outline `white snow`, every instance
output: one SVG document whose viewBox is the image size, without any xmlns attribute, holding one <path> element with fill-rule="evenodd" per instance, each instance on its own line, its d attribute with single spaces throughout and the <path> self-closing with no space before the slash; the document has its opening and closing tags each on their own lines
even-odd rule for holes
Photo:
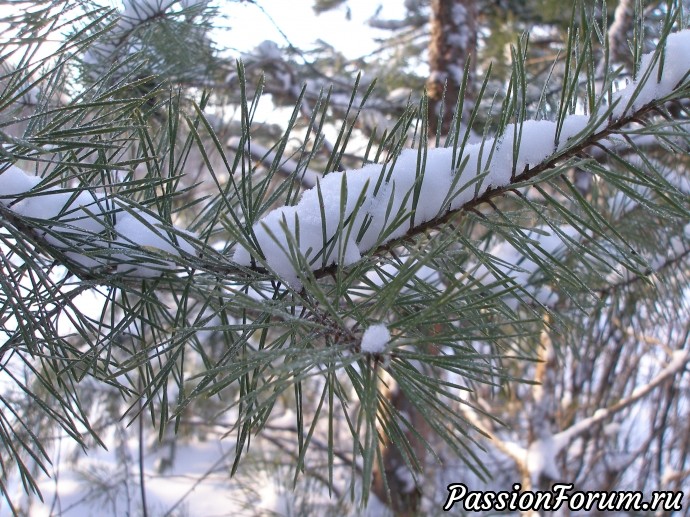
<svg viewBox="0 0 690 517">
<path fill-rule="evenodd" d="M 690 43 L 687 30 L 669 35 L 666 41 L 666 46 L 663 54 L 651 52 L 641 57 L 640 68 L 637 77 L 628 87 L 613 95 L 613 101 L 618 103 L 614 108 L 612 113 L 614 118 L 619 118 L 632 110 L 637 110 L 656 99 L 666 96 L 686 77 L 690 68 L 690 58 L 688 50 Z M 663 72 L 659 78 L 659 66 L 663 58 Z"/>
<path fill-rule="evenodd" d="M 69 225 L 75 232 L 80 230 L 86 233 L 98 233 L 105 229 L 104 216 L 105 207 L 100 204 L 108 205 L 104 195 L 83 191 L 78 193 L 70 191 L 61 191 L 55 188 L 44 189 L 39 195 L 24 198 L 12 207 L 13 211 L 23 217 L 46 219 L 57 219 Z"/>
<path fill-rule="evenodd" d="M 274 483 L 269 480 L 265 480 L 258 489 L 258 493 L 260 501 L 257 508 L 261 515 L 269 515 L 279 517 L 288 517 L 296 514 L 292 500 L 291 494 L 284 488 Z"/>
<path fill-rule="evenodd" d="M 194 234 L 177 228 L 174 233 L 162 229 L 160 216 L 137 207 L 128 202 L 85 189 L 80 191 L 60 189 L 56 187 L 38 188 L 42 178 L 27 174 L 18 167 L 12 165 L 0 174 L 0 203 L 20 217 L 26 218 L 28 223 L 33 219 L 41 220 L 43 227 L 50 226 L 50 230 L 36 234 L 52 246 L 62 249 L 70 259 L 84 267 L 91 268 L 104 265 L 104 259 L 93 258 L 88 252 L 110 247 L 127 248 L 127 253 L 113 253 L 111 257 L 118 272 L 138 277 L 158 277 L 163 270 L 175 268 L 172 262 L 158 259 L 155 264 L 145 262 L 148 256 L 134 253 L 137 249 L 180 257 L 182 253 L 193 254 L 195 249 L 186 238 L 195 239 Z M 103 232 L 110 228 L 114 229 L 117 235 L 113 241 L 107 241 Z M 127 263 L 133 254 L 138 256 L 136 263 Z M 46 221 L 55 221 L 59 223 L 51 226 Z"/>
<path fill-rule="evenodd" d="M 680 82 L 687 78 L 690 67 L 690 31 L 686 30 L 668 35 L 663 52 L 653 52 L 643 55 L 636 79 L 627 87 L 613 95 L 612 102 L 619 102 L 612 110 L 613 119 L 617 119 L 624 115 L 641 108 L 656 99 L 663 98 L 672 92 Z M 659 68 L 663 58 L 663 69 L 660 75 Z"/>
<path fill-rule="evenodd" d="M 530 475 L 531 481 L 533 486 L 538 486 L 539 480 L 542 476 L 546 476 L 552 480 L 557 481 L 561 479 L 560 470 L 557 465 L 557 459 L 562 447 L 557 442 L 552 435 L 547 435 L 529 444 L 526 457 L 526 465 Z"/>
<path fill-rule="evenodd" d="M 118 234 L 116 242 L 124 247 L 135 247 L 180 257 L 180 251 L 189 254 L 194 254 L 194 248 L 183 236 L 187 235 L 194 239 L 193 233 L 177 229 L 176 234 L 170 234 L 160 227 L 161 221 L 152 214 L 130 208 L 131 212 L 119 216 L 115 228 Z M 138 262 L 134 264 L 127 264 L 127 254 L 116 254 L 115 259 L 119 261 L 117 268 L 118 272 L 125 272 L 131 276 L 144 277 L 152 277 L 159 276 L 163 269 L 170 269 L 175 267 L 171 261 L 163 261 L 155 267 L 150 264 Z"/>
<path fill-rule="evenodd" d="M 16 196 L 26 192 L 41 182 L 39 177 L 27 175 L 20 169 L 12 164 L 7 169 L 0 173 L 0 203 L 5 205 L 14 200 Z"/>
<path fill-rule="evenodd" d="M 429 149 L 425 154 L 417 149 L 403 150 L 396 159 L 386 164 L 369 164 L 360 169 L 331 173 L 322 178 L 315 187 L 304 192 L 297 205 L 275 209 L 253 226 L 257 244 L 270 268 L 295 290 L 302 287 L 304 266 L 316 270 L 332 265 L 348 266 L 358 261 L 363 253 L 404 235 L 416 226 L 463 206 L 483 195 L 488 189 L 505 187 L 527 168 L 533 168 L 553 155 L 565 151 L 585 129 L 592 131 L 592 122 L 601 118 L 598 112 L 590 116 L 572 115 L 565 117 L 559 132 L 557 123 L 544 120 L 528 120 L 521 124 L 509 124 L 497 139 L 486 139 L 484 143 L 468 145 L 455 157 L 452 148 Z M 690 29 L 668 36 L 661 79 L 657 83 L 658 63 L 650 53 L 643 57 L 640 78 L 612 96 L 618 103 L 611 113 L 614 119 L 630 113 L 626 107 L 638 108 L 656 99 L 669 95 L 690 69 Z M 236 263 L 247 267 L 260 258 L 259 251 L 238 245 L 234 257 Z M 298 252 L 307 259 L 307 264 L 301 263 L 297 258 Z"/>
<path fill-rule="evenodd" d="M 367 328 L 362 336 L 361 347 L 362 352 L 373 354 L 379 354 L 383 352 L 390 341 L 390 333 L 387 327 L 382 324 L 376 324 Z"/>
</svg>

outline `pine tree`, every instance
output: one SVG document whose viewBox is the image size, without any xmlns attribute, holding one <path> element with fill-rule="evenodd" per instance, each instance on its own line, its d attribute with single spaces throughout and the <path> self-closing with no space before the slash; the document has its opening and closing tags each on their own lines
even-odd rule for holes
<svg viewBox="0 0 690 517">
<path fill-rule="evenodd" d="M 110 10 L 81 2 L 45 2 L 7 18 L 0 82 L 0 218 L 0 359 L 4 387 L 0 397 L 0 489 L 15 515 L 28 509 L 12 503 L 17 478 L 27 493 L 40 494 L 37 479 L 50 472 L 56 436 L 92 450 L 117 437 L 124 478 L 88 472 L 117 513 L 118 492 L 138 484 L 141 512 L 149 513 L 143 459 L 154 435 L 163 470 L 173 464 L 179 444 L 222 429 L 229 452 L 220 459 L 239 483 L 276 473 L 288 491 L 298 485 L 302 514 L 330 495 L 330 507 L 356 512 L 375 498 L 399 516 L 440 512 L 448 483 L 461 481 L 476 490 L 541 489 L 566 479 L 580 490 L 679 490 L 688 483 L 687 410 L 689 201 L 688 18 L 682 2 L 631 5 L 623 0 L 610 12 L 605 3 L 575 3 L 570 14 L 547 19 L 549 2 L 500 3 L 461 19 L 477 56 L 442 83 L 413 72 L 357 77 L 354 69 L 377 70 L 376 59 L 347 64 L 334 48 L 312 54 L 266 42 L 237 63 L 215 48 L 209 34 L 218 14 L 210 3 L 149 0 Z M 515 28 L 541 27 L 537 34 L 492 47 L 477 26 L 494 27 L 491 8 L 513 13 Z M 396 31 L 419 30 L 458 2 L 409 2 L 405 23 L 372 20 Z M 284 127 L 253 123 L 265 93 L 288 115 Z M 454 41 L 438 25 L 428 32 L 432 49 Z M 139 459 L 127 452 L 128 424 L 136 425 Z M 417 93 L 392 100 L 389 87 L 419 87 Z M 322 12 L 346 2 L 316 2 Z M 46 53 L 46 42 L 60 38 L 60 46 Z M 457 67 L 457 57 L 431 67 Z"/>
</svg>

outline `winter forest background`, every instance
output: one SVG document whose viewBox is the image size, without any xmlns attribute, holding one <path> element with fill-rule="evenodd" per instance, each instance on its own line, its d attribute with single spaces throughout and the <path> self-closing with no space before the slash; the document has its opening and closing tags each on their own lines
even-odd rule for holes
<svg viewBox="0 0 690 517">
<path fill-rule="evenodd" d="M 690 506 L 689 269 L 690 264 L 689 3 L 685 1 L 400 0 L 394 9 L 349 0 L 303 0 L 322 19 L 339 20 L 350 33 L 342 49 L 323 39 L 297 44 L 288 36 L 304 19 L 272 15 L 272 2 L 128 1 L 116 5 L 82 0 L 0 1 L 0 382 L 0 515 L 441 515 L 449 483 L 464 483 L 473 490 L 549 489 L 554 482 L 574 483 L 577 490 L 685 490 L 684 507 Z M 375 43 L 363 56 L 352 20 L 366 19 Z M 251 20 L 273 27 L 265 42 Z"/>
</svg>

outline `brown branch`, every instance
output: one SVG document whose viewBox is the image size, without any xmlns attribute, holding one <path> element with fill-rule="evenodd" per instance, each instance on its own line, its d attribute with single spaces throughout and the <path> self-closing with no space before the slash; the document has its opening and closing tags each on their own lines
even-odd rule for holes
<svg viewBox="0 0 690 517">
<path fill-rule="evenodd" d="M 473 0 L 431 0 L 431 36 L 428 49 L 430 73 L 426 86 L 430 103 L 429 118 L 429 130 L 434 135 L 440 126 L 440 134 L 445 135 L 449 133 L 454 116 L 454 108 L 461 91 L 464 71 L 469 62 L 476 62 L 477 32 L 477 3 Z M 464 98 L 472 100 L 475 96 L 473 70 L 470 66 Z"/>
<path fill-rule="evenodd" d="M 625 409 L 643 398 L 660 386 L 672 380 L 675 375 L 684 371 L 690 361 L 690 352 L 683 350 L 678 350 L 673 353 L 672 358 L 666 366 L 648 383 L 643 386 L 634 389 L 631 395 L 610 406 L 596 410 L 593 415 L 580 421 L 568 428 L 554 435 L 554 439 L 559 441 L 562 447 L 577 437 L 589 430 L 594 426 L 609 419 L 614 415 Z"/>
<path fill-rule="evenodd" d="M 410 228 L 406 234 L 379 247 L 373 253 L 377 254 L 386 253 L 403 243 L 411 241 L 433 229 L 446 224 L 453 220 L 459 215 L 514 190 L 516 184 L 528 181 L 574 158 L 580 158 L 587 149 L 598 144 L 627 125 L 655 111 L 663 102 L 656 101 L 644 106 L 637 111 L 616 121 L 610 121 L 606 128 L 591 135 L 577 144 L 555 154 L 533 168 L 526 167 L 520 174 L 516 174 L 506 186 L 489 188 L 479 196 L 460 207 L 452 210 L 423 224 Z M 209 250 L 203 250 L 200 256 L 191 261 L 182 257 L 165 257 L 170 261 L 177 260 L 177 264 L 198 271 L 216 276 L 255 279 L 254 273 L 265 274 L 270 272 L 261 266 L 240 267 L 230 262 L 227 257 Z M 82 278 L 106 284 L 113 283 L 112 265 L 104 266 L 104 270 L 86 271 L 79 267 L 69 266 L 70 262 L 58 249 L 42 243 L 40 237 L 37 237 L 38 245 Z M 0 214 L 18 228 L 25 229 L 30 236 L 34 229 L 15 215 L 8 209 L 0 204 Z M 339 266 L 334 265 L 315 270 L 313 275 L 317 278 L 334 275 Z M 123 282 L 120 274 L 118 281 Z"/>
</svg>

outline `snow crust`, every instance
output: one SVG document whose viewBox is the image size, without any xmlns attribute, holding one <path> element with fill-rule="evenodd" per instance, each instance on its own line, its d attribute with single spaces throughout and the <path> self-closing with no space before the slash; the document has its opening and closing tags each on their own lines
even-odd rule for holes
<svg viewBox="0 0 690 517">
<path fill-rule="evenodd" d="M 544 120 L 528 120 L 521 124 L 510 124 L 499 137 L 465 147 L 461 154 L 450 148 L 431 149 L 424 153 L 417 149 L 407 149 L 389 164 L 369 164 L 360 169 L 330 173 L 319 180 L 314 188 L 305 191 L 296 205 L 276 208 L 252 226 L 259 250 L 237 246 L 233 260 L 241 266 L 252 266 L 263 255 L 269 267 L 291 287 L 301 290 L 305 266 L 314 271 L 331 265 L 348 266 L 358 261 L 367 251 L 403 236 L 413 228 L 453 210 L 457 210 L 486 193 L 488 189 L 506 187 L 515 176 L 566 150 L 585 133 L 602 129 L 608 123 L 598 111 L 590 116 L 568 115 L 559 128 L 555 122 Z M 668 35 L 665 48 L 663 72 L 659 74 L 660 52 L 644 55 L 637 78 L 625 88 L 613 94 L 610 118 L 618 119 L 657 99 L 667 96 L 686 78 L 690 67 L 690 30 Z M 306 264 L 296 258 L 301 254 L 306 260 Z"/>
<path fill-rule="evenodd" d="M 36 186 L 40 181 L 40 177 L 27 175 L 23 170 L 11 164 L 5 171 L 0 174 L 0 203 L 6 204 L 14 199 L 18 195 L 26 192 Z"/>
<path fill-rule="evenodd" d="M 612 116 L 617 119 L 631 112 L 636 111 L 655 100 L 669 95 L 683 80 L 687 79 L 690 68 L 690 29 L 669 35 L 663 52 L 651 52 L 642 56 L 638 73 L 635 80 L 624 89 L 614 94 L 612 103 L 618 103 L 613 107 Z M 660 73 L 660 67 L 663 59 L 663 67 Z"/>
<path fill-rule="evenodd" d="M 26 220 L 36 219 L 42 221 L 41 227 L 49 228 L 37 234 L 51 245 L 63 250 L 68 258 L 87 269 L 111 264 L 118 272 L 137 277 L 154 277 L 175 267 L 171 261 L 162 259 L 152 262 L 150 254 L 136 254 L 137 250 L 155 251 L 163 256 L 168 255 L 179 257 L 183 254 L 194 254 L 195 250 L 191 243 L 195 238 L 195 234 L 179 229 L 169 232 L 164 229 L 159 215 L 149 212 L 127 201 L 86 190 L 79 192 L 52 187 L 40 189 L 35 188 L 41 183 L 41 178 L 26 173 L 12 164 L 0 174 L 0 204 Z M 114 250 L 109 257 L 96 256 L 96 252 L 109 248 Z M 114 230 L 115 238 L 108 237 L 108 230 Z M 48 221 L 55 221 L 54 225 L 44 224 Z"/>
<path fill-rule="evenodd" d="M 362 352 L 373 354 L 379 354 L 383 352 L 390 341 L 390 333 L 387 327 L 382 324 L 375 324 L 366 329 L 363 335 L 360 347 Z"/>
</svg>

